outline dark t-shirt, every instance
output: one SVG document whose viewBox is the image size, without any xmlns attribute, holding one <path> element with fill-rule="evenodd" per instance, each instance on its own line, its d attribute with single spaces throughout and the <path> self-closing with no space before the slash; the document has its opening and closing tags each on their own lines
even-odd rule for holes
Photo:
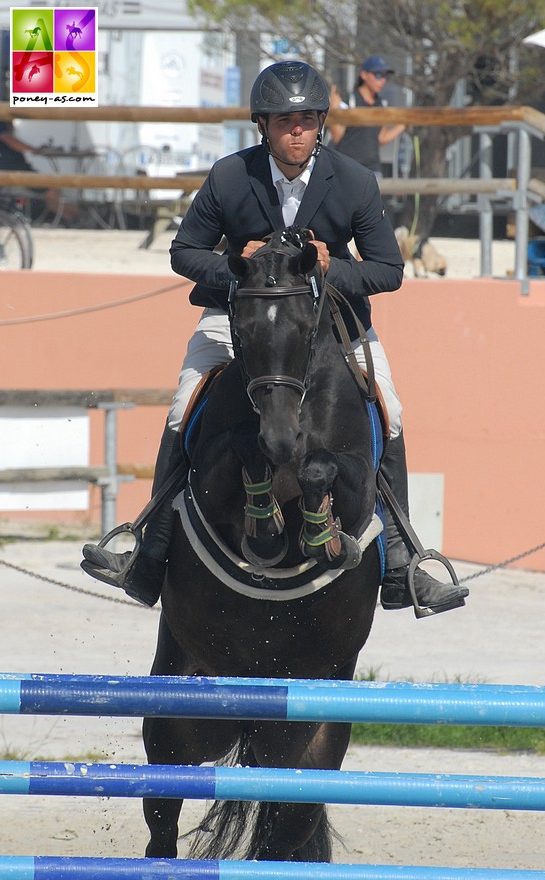
<svg viewBox="0 0 545 880">
<path fill-rule="evenodd" d="M 27 161 L 22 153 L 9 147 L 2 139 L 2 134 L 12 134 L 12 127 L 10 123 L 0 121 L 0 168 L 7 170 L 34 170 Z"/>
<path fill-rule="evenodd" d="M 381 172 L 381 164 L 378 137 L 381 126 L 348 126 L 342 138 L 335 146 L 337 150 L 359 162 L 375 172 Z M 377 96 L 373 104 L 368 104 L 356 89 L 355 98 L 357 107 L 379 107 L 383 106 L 381 99 Z"/>
</svg>

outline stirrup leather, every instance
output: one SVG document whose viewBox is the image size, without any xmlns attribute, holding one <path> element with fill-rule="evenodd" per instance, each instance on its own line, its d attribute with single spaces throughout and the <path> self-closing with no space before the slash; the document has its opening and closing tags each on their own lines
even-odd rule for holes
<svg viewBox="0 0 545 880">
<path fill-rule="evenodd" d="M 399 504 L 383 474 L 379 471 L 377 475 L 377 482 L 380 493 L 387 504 L 397 525 L 406 547 L 413 554 L 409 566 L 407 578 L 409 591 L 414 609 L 415 617 L 418 619 L 436 614 L 433 609 L 419 604 L 415 589 L 414 580 L 415 573 L 422 561 L 433 560 L 440 562 L 447 570 L 454 586 L 459 586 L 459 581 L 452 565 L 448 559 L 437 551 L 433 550 L 425 550 L 409 520 Z M 459 606 L 459 601 L 455 600 L 452 605 L 443 606 L 440 611 L 445 611 Z"/>
</svg>

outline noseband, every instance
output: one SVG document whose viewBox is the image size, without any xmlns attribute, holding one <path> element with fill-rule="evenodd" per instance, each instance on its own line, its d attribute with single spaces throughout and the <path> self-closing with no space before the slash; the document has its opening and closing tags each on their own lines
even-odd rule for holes
<svg viewBox="0 0 545 880">
<path fill-rule="evenodd" d="M 325 299 L 325 284 L 322 283 L 320 291 L 314 274 L 307 276 L 307 284 L 295 286 L 277 286 L 274 276 L 267 277 L 267 283 L 270 279 L 270 286 L 254 288 L 239 288 L 236 281 L 231 282 L 229 290 L 229 313 L 233 346 L 235 354 L 241 365 L 246 379 L 246 390 L 253 409 L 259 416 L 260 412 L 254 396 L 255 391 L 261 388 L 271 388 L 277 386 L 292 387 L 300 393 L 299 412 L 308 388 L 308 374 L 314 351 L 316 337 Z M 303 380 L 284 374 L 266 375 L 250 380 L 245 366 L 242 346 L 234 328 L 235 299 L 246 297 L 275 298 L 279 296 L 290 296 L 311 293 L 313 300 L 314 322 L 311 334 L 310 348 Z M 283 256 L 300 253 L 301 248 L 282 236 L 281 240 L 286 246 L 282 248 L 266 245 L 257 252 L 260 256 L 270 253 L 275 253 Z"/>
</svg>

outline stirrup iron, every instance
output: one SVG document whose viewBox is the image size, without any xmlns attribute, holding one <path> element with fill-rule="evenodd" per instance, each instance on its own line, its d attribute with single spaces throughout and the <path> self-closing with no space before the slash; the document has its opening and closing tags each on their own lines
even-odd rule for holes
<svg viewBox="0 0 545 880">
<path fill-rule="evenodd" d="M 415 574 L 421 562 L 428 560 L 434 560 L 441 563 L 446 569 L 452 581 L 453 586 L 459 586 L 459 581 L 455 571 L 449 560 L 439 552 L 432 549 L 424 550 L 419 548 L 413 556 L 409 565 L 407 577 L 407 582 L 414 610 L 415 616 L 418 619 L 433 615 L 437 613 L 434 609 L 426 606 L 421 606 L 418 601 L 414 581 Z M 441 611 L 450 610 L 459 606 L 459 602 L 455 601 L 451 606 L 447 603 L 441 607 Z"/>
<path fill-rule="evenodd" d="M 126 565 L 119 574 L 120 578 L 125 579 L 134 566 L 137 557 L 140 552 L 142 543 L 142 528 L 135 523 L 127 522 L 115 527 L 100 539 L 97 545 L 99 548 L 103 549 L 116 537 L 121 534 L 129 533 L 134 537 L 135 543 L 130 556 Z"/>
</svg>

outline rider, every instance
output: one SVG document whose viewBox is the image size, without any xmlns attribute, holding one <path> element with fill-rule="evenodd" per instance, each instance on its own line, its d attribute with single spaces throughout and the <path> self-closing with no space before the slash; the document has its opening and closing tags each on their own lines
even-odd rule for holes
<svg viewBox="0 0 545 880">
<path fill-rule="evenodd" d="M 319 260 L 328 281 L 344 293 L 368 332 L 377 381 L 389 413 L 390 437 L 380 468 L 402 508 L 408 514 L 407 470 L 401 419 L 402 409 L 383 348 L 372 328 L 368 295 L 400 288 L 404 264 L 389 220 L 385 216 L 375 176 L 370 170 L 322 144 L 322 130 L 329 107 L 328 87 L 317 71 L 301 61 L 283 61 L 269 66 L 259 74 L 250 92 L 251 117 L 261 136 L 261 143 L 216 161 L 183 220 L 170 249 L 172 269 L 195 282 L 189 301 L 205 309 L 188 348 L 158 454 L 153 491 L 159 490 L 183 461 L 179 429 L 188 403 L 203 374 L 233 357 L 227 310 L 227 294 L 232 275 L 227 264 L 229 251 L 249 257 L 262 245 L 265 236 L 294 223 L 312 230 Z M 174 516 L 171 504 L 172 493 L 154 512 L 146 527 L 140 553 L 115 554 L 91 544 L 85 545 L 82 567 L 94 577 L 120 587 L 143 603 L 153 605 L 160 595 Z M 412 605 L 407 579 L 410 555 L 391 516 L 387 511 L 387 546 L 388 568 L 381 590 L 381 604 L 388 610 Z M 444 585 L 421 569 L 415 570 L 414 585 L 419 604 L 437 613 L 462 605 L 468 590 L 452 584 Z M 363 347 L 358 340 L 353 344 L 358 362 L 365 367 Z M 353 238 L 361 256 L 361 262 L 349 255 L 348 242 Z M 217 247 L 224 236 L 227 243 L 227 253 Z"/>
</svg>

